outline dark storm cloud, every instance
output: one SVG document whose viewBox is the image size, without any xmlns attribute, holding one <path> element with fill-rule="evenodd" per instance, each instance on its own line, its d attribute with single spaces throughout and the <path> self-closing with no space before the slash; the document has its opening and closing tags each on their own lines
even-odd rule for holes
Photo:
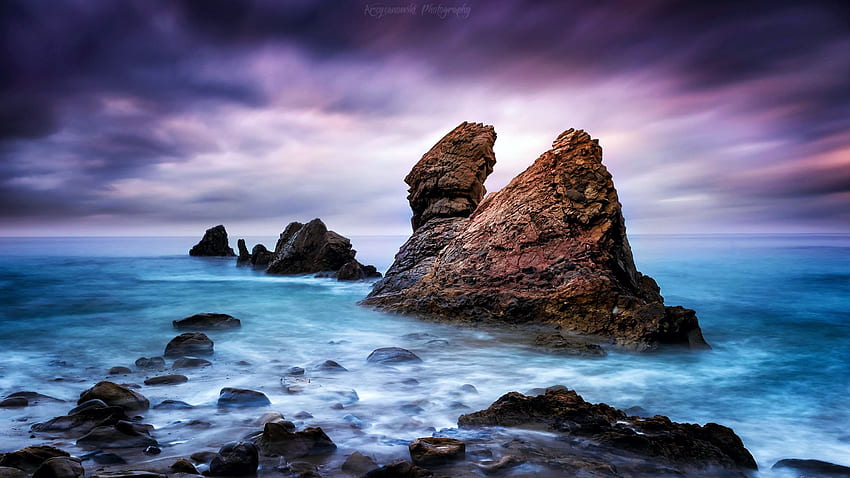
<svg viewBox="0 0 850 478">
<path fill-rule="evenodd" d="M 114 182 L 157 179 L 157 166 L 187 161 L 220 148 L 216 140 L 232 131 L 171 131 L 173 118 L 191 116 L 203 123 L 229 104 L 263 112 L 313 102 L 316 109 L 363 118 L 406 114 L 432 115 L 428 108 L 460 101 L 426 89 L 431 81 L 491 84 L 520 95 L 568 85 L 573 88 L 617 78 L 638 78 L 674 118 L 716 98 L 745 123 L 784 141 L 779 160 L 828 153 L 846 147 L 823 140 L 850 130 L 850 38 L 847 3 L 771 1 L 728 2 L 470 1 L 468 18 L 444 17 L 420 13 L 374 18 L 364 9 L 375 2 L 317 0 L 137 0 L 115 1 L 57 0 L 13 0 L 0 3 L 0 199 L 6 204 L 0 216 L 115 214 L 155 214 L 153 207 L 165 206 L 174 217 L 203 214 L 196 208 L 241 197 L 252 215 L 273 206 L 244 184 L 219 195 L 206 189 L 184 199 L 184 207 L 129 199 L 106 202 L 101 194 Z M 769 174 L 769 179 L 739 185 L 718 167 L 717 180 L 683 181 L 681 185 L 733 198 L 832 198 L 846 191 L 847 177 L 842 165 L 810 170 L 804 162 Z M 248 61 L 269 47 L 290 49 L 318 69 L 301 77 L 252 71 Z M 243 154 L 259 156 L 291 137 L 316 138 L 313 128 L 296 122 L 278 137 L 233 138 Z M 314 204 L 324 198 L 344 205 L 346 191 L 304 191 Z M 783 212 L 787 220 L 811 218 L 810 208 L 790 206 Z M 414 84 L 408 71 L 379 69 L 392 61 L 417 71 Z M 665 91 L 657 91 L 648 79 L 666 79 Z M 686 152 L 693 138 L 683 138 L 677 147 Z M 743 166 L 757 176 L 760 165 Z M 377 72 L 351 77 L 354 70 Z M 390 6 L 410 2 L 380 2 Z M 838 205 L 838 199 L 820 203 Z"/>
</svg>

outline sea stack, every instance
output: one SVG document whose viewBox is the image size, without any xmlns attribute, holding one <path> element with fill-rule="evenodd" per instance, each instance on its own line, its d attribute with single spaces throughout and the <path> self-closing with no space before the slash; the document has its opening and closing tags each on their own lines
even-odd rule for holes
<svg viewBox="0 0 850 478">
<path fill-rule="evenodd" d="M 216 256 L 235 257 L 236 255 L 233 250 L 229 245 L 227 233 L 223 225 L 218 225 L 207 230 L 200 242 L 191 248 L 189 252 L 190 256 Z"/>
<path fill-rule="evenodd" d="M 551 148 L 501 190 L 478 202 L 484 193 L 483 183 L 496 161 L 492 149 L 496 136 L 491 126 L 463 123 L 438 142 L 417 164 L 405 180 L 410 187 L 409 201 L 413 210 L 413 234 L 400 249 L 391 268 L 362 303 L 387 310 L 423 314 L 443 319 L 467 321 L 494 320 L 510 323 L 538 322 L 556 325 L 569 332 L 610 338 L 620 346 L 642 351 L 656 348 L 660 344 L 686 344 L 693 348 L 706 348 L 694 310 L 665 306 L 657 283 L 636 269 L 626 233 L 625 223 L 611 175 L 602 163 L 602 147 L 583 130 L 568 129 L 556 138 Z"/>
</svg>

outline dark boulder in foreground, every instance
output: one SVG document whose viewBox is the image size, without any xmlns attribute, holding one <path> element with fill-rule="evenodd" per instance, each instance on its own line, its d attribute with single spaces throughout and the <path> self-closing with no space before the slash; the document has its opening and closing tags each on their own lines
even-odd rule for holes
<svg viewBox="0 0 850 478">
<path fill-rule="evenodd" d="M 270 422 L 265 424 L 263 432 L 256 440 L 256 444 L 265 456 L 282 456 L 289 460 L 301 457 L 331 453 L 336 450 L 336 446 L 320 427 L 309 427 L 299 431 L 293 431 L 284 423 Z"/>
<path fill-rule="evenodd" d="M 237 328 L 241 328 L 241 321 L 227 314 L 217 313 L 200 313 L 182 319 L 171 321 L 175 329 L 182 330 L 220 330 Z"/>
<path fill-rule="evenodd" d="M 77 403 L 82 404 L 87 401 L 96 399 L 100 400 L 109 406 L 119 407 L 126 411 L 137 411 L 146 410 L 150 407 L 148 399 L 138 392 L 109 381 L 101 381 L 91 388 L 81 393 Z"/>
<path fill-rule="evenodd" d="M 850 478 L 850 467 L 835 464 L 819 460 L 803 459 L 782 459 L 773 465 L 772 469 L 779 470 L 786 469 L 805 477 L 840 478 Z"/>
<path fill-rule="evenodd" d="M 167 345 L 164 352 L 164 357 L 179 357 L 201 355 L 212 355 L 214 352 L 214 344 L 212 340 L 203 333 L 198 332 L 196 333 L 184 333 L 172 339 Z"/>
<path fill-rule="evenodd" d="M 83 478 L 85 475 L 84 469 L 79 458 L 65 457 L 52 457 L 47 460 L 33 473 L 32 478 Z"/>
<path fill-rule="evenodd" d="M 259 463 L 259 456 L 257 448 L 250 442 L 230 442 L 221 447 L 218 453 L 211 461 L 209 467 L 209 475 L 214 476 L 237 476 L 254 475 L 257 471 Z"/>
<path fill-rule="evenodd" d="M 422 466 L 429 466 L 440 465 L 454 461 L 461 460 L 465 458 L 466 445 L 461 441 L 456 439 L 445 437 L 423 437 L 415 440 L 409 444 L 409 453 L 414 464 Z"/>
<path fill-rule="evenodd" d="M 83 434 L 87 433 L 97 426 L 112 425 L 120 421 L 129 419 L 123 408 L 116 406 L 109 406 L 101 399 L 92 399 L 84 402 L 70 411 L 67 415 L 54 418 L 45 422 L 33 424 L 31 430 L 37 432 L 72 432 Z"/>
<path fill-rule="evenodd" d="M 408 174 L 414 233 L 399 251 L 385 277 L 362 303 L 380 308 L 461 321 L 493 320 L 510 323 L 537 322 L 559 325 L 569 332 L 609 337 L 621 345 L 638 350 L 652 349 L 661 344 L 687 344 L 694 348 L 706 348 L 694 310 L 665 306 L 656 282 L 636 270 L 619 201 L 611 176 L 602 162 L 602 147 L 584 131 L 569 129 L 557 137 L 551 148 L 506 186 L 475 206 L 483 191 L 483 180 L 492 168 L 492 142 L 496 140 L 491 127 L 464 123 L 438 142 Z"/>
<path fill-rule="evenodd" d="M 515 392 L 508 393 L 497 400 L 488 409 L 460 416 L 457 422 L 461 428 L 491 426 L 533 428 L 541 428 L 561 434 L 566 441 L 573 440 L 583 443 L 586 449 L 592 442 L 597 449 L 603 449 L 610 453 L 627 453 L 668 463 L 688 471 L 707 469 L 752 470 L 757 469 L 755 461 L 738 436 L 729 428 L 713 423 L 701 425 L 672 422 L 666 417 L 658 415 L 650 418 L 628 416 L 622 411 L 602 403 L 592 404 L 585 401 L 574 390 L 552 389 L 541 395 L 528 396 Z"/>
<path fill-rule="evenodd" d="M 435 475 L 430 470 L 417 466 L 407 461 L 399 460 L 366 473 L 362 478 L 431 478 Z"/>
<path fill-rule="evenodd" d="M 113 425 L 107 425 L 95 427 L 87 434 L 77 440 L 77 445 L 86 449 L 113 448 L 137 448 L 142 449 L 149 446 L 156 446 L 157 442 L 149 435 L 153 428 L 152 426 L 126 421 L 120 421 Z"/>
<path fill-rule="evenodd" d="M 32 473 L 40 467 L 47 460 L 54 457 L 69 457 L 70 454 L 60 449 L 49 446 L 30 446 L 11 452 L 0 454 L 0 467 L 16 468 L 24 471 L 28 473 Z"/>
<path fill-rule="evenodd" d="M 144 381 L 145 385 L 149 385 L 153 386 L 158 385 L 175 385 L 184 383 L 188 382 L 188 378 L 184 375 L 176 374 L 166 375 L 153 377 L 149 378 Z"/>
<path fill-rule="evenodd" d="M 207 230 L 200 242 L 191 248 L 189 252 L 190 256 L 218 256 L 235 257 L 236 255 L 231 247 L 229 246 L 227 233 L 223 225 L 218 225 Z"/>
</svg>

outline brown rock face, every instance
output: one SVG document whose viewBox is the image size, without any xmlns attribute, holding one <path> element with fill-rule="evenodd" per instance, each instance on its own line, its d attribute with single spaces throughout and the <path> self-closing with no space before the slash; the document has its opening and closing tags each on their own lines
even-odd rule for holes
<svg viewBox="0 0 850 478">
<path fill-rule="evenodd" d="M 448 319 L 471 320 L 493 319 L 513 323 L 534 321 L 560 325 L 567 331 L 613 338 L 618 344 L 643 351 L 664 343 L 685 343 L 694 348 L 706 348 L 694 311 L 680 307 L 665 307 L 656 282 L 636 270 L 627 237 L 619 200 L 610 174 L 602 163 L 602 147 L 584 131 L 570 129 L 561 134 L 547 151 L 503 189 L 485 199 L 467 218 L 424 215 L 414 205 L 414 234 L 400 250 L 385 278 L 377 283 L 364 303 L 386 309 L 425 314 Z M 467 132 L 468 141 L 452 140 L 451 144 L 468 151 L 452 153 L 465 162 L 452 164 L 460 171 L 490 171 L 476 163 L 484 133 Z M 431 184 L 431 177 L 418 172 L 434 161 L 429 152 L 407 177 L 411 186 L 411 205 L 420 204 L 418 191 L 441 191 L 415 181 Z M 416 228 L 416 218 L 432 218 Z M 446 138 L 465 130 L 462 124 Z M 475 198 L 477 188 L 469 193 Z"/>
<path fill-rule="evenodd" d="M 410 186 L 408 199 L 413 211 L 412 224 L 414 231 L 433 218 L 466 217 L 475 210 L 486 192 L 483 182 L 492 171 L 496 160 L 493 150 L 496 135 L 493 126 L 464 122 L 440 140 L 431 150 L 426 153 L 406 177 L 405 182 Z"/>
<path fill-rule="evenodd" d="M 622 411 L 602 403 L 592 404 L 585 401 L 573 390 L 550 390 L 544 394 L 531 397 L 515 392 L 508 393 L 497 400 L 488 409 L 460 416 L 458 422 L 460 427 L 500 426 L 507 427 L 542 428 L 580 439 L 587 446 L 588 439 L 598 447 L 613 453 L 624 452 L 663 460 L 690 468 L 757 469 L 756 463 L 737 435 L 729 428 L 713 423 L 702 425 L 672 422 L 668 417 L 658 415 L 651 418 L 628 416 Z"/>
</svg>

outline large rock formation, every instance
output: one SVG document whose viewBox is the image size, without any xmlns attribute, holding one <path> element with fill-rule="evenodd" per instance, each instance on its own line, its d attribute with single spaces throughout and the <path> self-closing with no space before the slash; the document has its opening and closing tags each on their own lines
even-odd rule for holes
<svg viewBox="0 0 850 478">
<path fill-rule="evenodd" d="M 456 204 L 459 197 L 469 199 L 472 205 L 483 191 L 483 180 L 493 167 L 492 145 L 496 138 L 491 127 L 464 123 L 436 144 L 405 179 L 411 185 L 409 198 L 414 214 L 414 233 L 399 251 L 385 278 L 377 283 L 363 303 L 390 310 L 417 313 L 458 320 L 492 319 L 513 323 L 533 321 L 554 324 L 572 332 L 613 338 L 618 344 L 642 351 L 664 343 L 685 343 L 694 348 L 706 347 L 694 311 L 680 307 L 665 307 L 655 280 L 636 271 L 620 205 L 610 174 L 602 163 L 602 147 L 584 131 L 571 129 L 558 136 L 552 147 L 503 189 L 485 198 L 467 217 L 461 217 L 467 209 L 435 206 L 439 204 Z M 465 196 L 457 191 L 460 184 L 468 184 L 471 190 Z M 436 180 L 441 175 L 453 179 L 444 183 Z"/>
<path fill-rule="evenodd" d="M 666 417 L 658 415 L 650 418 L 631 416 L 604 403 L 594 404 L 586 402 L 574 391 L 552 387 L 544 395 L 528 396 L 515 392 L 508 393 L 497 400 L 488 409 L 460 416 L 457 422 L 461 428 L 498 426 L 503 427 L 542 428 L 562 435 L 563 441 L 580 443 L 573 451 L 584 450 L 598 455 L 602 452 L 614 455 L 631 454 L 671 464 L 687 474 L 693 470 L 717 468 L 747 470 L 757 469 L 756 462 L 732 429 L 713 423 L 701 425 L 673 422 Z"/>
<path fill-rule="evenodd" d="M 237 256 L 229 245 L 227 233 L 223 225 L 218 225 L 207 230 L 200 242 L 191 248 L 189 252 L 190 256 L 223 256 L 232 257 Z"/>
</svg>

